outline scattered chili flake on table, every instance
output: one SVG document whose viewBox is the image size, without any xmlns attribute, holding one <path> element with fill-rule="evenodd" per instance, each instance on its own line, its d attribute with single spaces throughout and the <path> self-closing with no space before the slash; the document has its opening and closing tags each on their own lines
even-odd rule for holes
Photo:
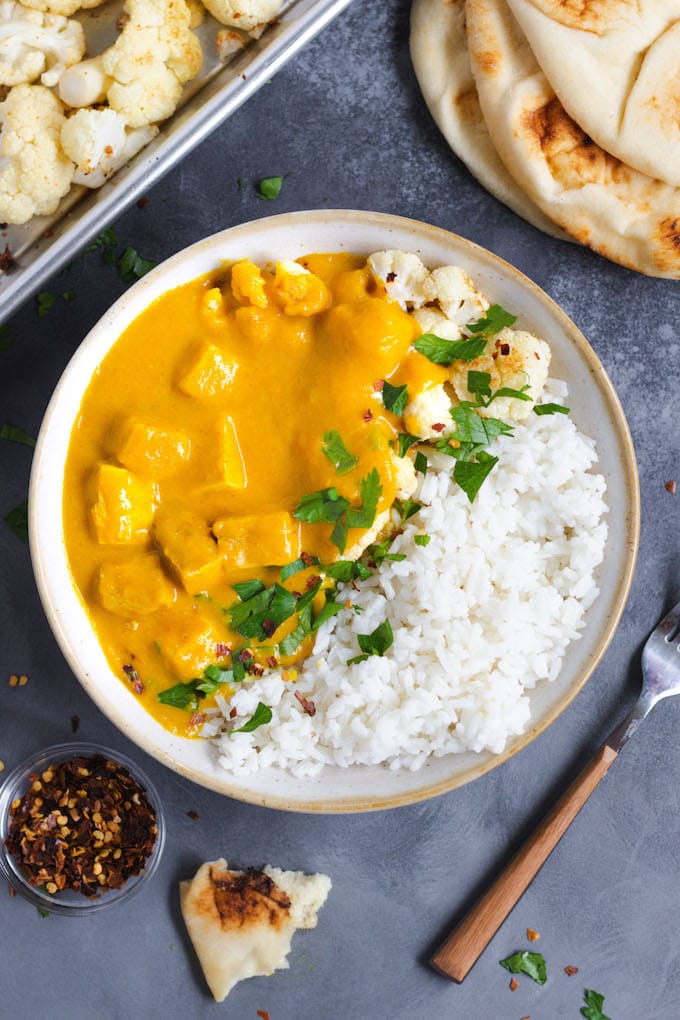
<svg viewBox="0 0 680 1020">
<path fill-rule="evenodd" d="M 670 480 L 665 483 L 664 487 L 671 495 L 675 495 L 677 490 L 677 484 L 675 480 Z"/>
<path fill-rule="evenodd" d="M 199 821 L 199 816 L 197 812 L 193 810 L 188 810 L 187 814 L 189 818 L 195 821 Z"/>
<path fill-rule="evenodd" d="M 72 715 L 70 718 L 71 728 L 74 735 L 78 731 L 80 723 L 80 719 L 78 715 Z"/>
<path fill-rule="evenodd" d="M 257 1012 L 257 1016 L 261 1018 L 261 1020 L 270 1020 L 270 1015 L 268 1011 L 262 1010 L 258 1010 Z"/>
<path fill-rule="evenodd" d="M 513 977 L 510 981 L 509 986 L 510 990 L 514 992 L 519 986 L 519 983 L 516 978 Z"/>
<path fill-rule="evenodd" d="M 564 972 L 569 976 L 573 976 L 578 973 L 579 968 L 574 966 L 569 965 L 564 968 Z"/>
<path fill-rule="evenodd" d="M 80 756 L 48 766 L 42 773 L 31 773 L 29 791 L 12 802 L 6 847 L 17 861 L 30 884 L 43 887 L 50 895 L 67 888 L 77 891 L 88 897 L 98 896 L 110 889 L 120 888 L 129 877 L 139 874 L 152 851 L 158 832 L 155 813 L 143 789 L 124 767 L 100 755 Z"/>
<path fill-rule="evenodd" d="M 540 937 L 540 933 L 530 928 L 526 928 L 526 936 L 529 941 L 537 941 Z"/>
</svg>

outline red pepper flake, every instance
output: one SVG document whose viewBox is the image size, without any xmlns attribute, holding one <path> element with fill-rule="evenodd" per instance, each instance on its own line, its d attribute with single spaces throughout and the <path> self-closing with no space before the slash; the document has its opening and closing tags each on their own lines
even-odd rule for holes
<svg viewBox="0 0 680 1020">
<path fill-rule="evenodd" d="M 384 383 L 384 379 L 378 379 L 373 384 L 373 390 L 377 392 L 383 391 Z"/>
<path fill-rule="evenodd" d="M 207 717 L 205 712 L 199 711 L 192 713 L 189 723 L 190 726 L 196 726 L 201 725 L 205 722 Z"/>
<path fill-rule="evenodd" d="M 271 1020 L 269 1012 L 268 1012 L 264 1010 L 258 1010 L 257 1012 L 257 1016 L 261 1018 L 261 1020 Z"/>
<path fill-rule="evenodd" d="M 138 677 L 133 683 L 133 690 L 137 695 L 141 695 L 144 691 L 144 684 Z"/>
<path fill-rule="evenodd" d="M 253 652 L 248 648 L 243 648 L 239 653 L 238 658 L 242 663 L 246 663 L 254 658 Z"/>
<path fill-rule="evenodd" d="M 537 360 L 541 360 L 539 355 L 538 352 L 534 352 L 534 355 Z"/>
<path fill-rule="evenodd" d="M 373 420 L 373 415 L 371 410 L 367 409 L 362 416 L 362 420 L 367 423 Z"/>
<path fill-rule="evenodd" d="M 316 707 L 314 702 L 306 698 L 301 692 L 296 690 L 293 694 L 302 707 L 306 714 L 313 718 L 316 712 Z"/>
<path fill-rule="evenodd" d="M 150 203 L 150 199 L 146 197 L 143 197 L 138 200 L 136 204 L 139 209 L 143 209 L 147 207 Z"/>
<path fill-rule="evenodd" d="M 264 667 L 254 662 L 251 666 L 249 671 L 252 676 L 258 677 L 262 676 L 265 672 Z"/>
<path fill-rule="evenodd" d="M 502 343 L 500 347 L 500 351 L 501 355 L 506 356 L 510 354 L 510 345 L 507 343 Z"/>
<path fill-rule="evenodd" d="M 294 589 L 291 593 L 296 599 L 300 599 L 302 597 L 302 593 Z"/>
<path fill-rule="evenodd" d="M 390 283 L 395 281 L 397 277 L 397 275 L 395 272 L 391 271 L 387 273 L 386 278 L 386 282 Z"/>
<path fill-rule="evenodd" d="M 16 890 L 11 884 L 8 884 L 9 896 L 14 897 L 17 895 Z"/>
<path fill-rule="evenodd" d="M 665 483 L 664 487 L 671 495 L 675 495 L 677 490 L 677 484 L 675 480 L 670 480 Z"/>
<path fill-rule="evenodd" d="M 225 642 L 218 642 L 215 646 L 215 654 L 216 658 L 223 658 L 230 654 L 232 650 L 232 646 Z"/>
<path fill-rule="evenodd" d="M 564 967 L 564 972 L 569 976 L 575 976 L 578 972 L 579 968 L 571 965 Z"/>
<path fill-rule="evenodd" d="M 534 942 L 540 939 L 540 933 L 530 928 L 526 928 L 526 936 L 528 940 Z"/>
<path fill-rule="evenodd" d="M 519 983 L 517 979 L 513 977 L 510 981 L 509 986 L 510 990 L 513 992 L 519 987 Z"/>
<path fill-rule="evenodd" d="M 433 430 L 439 433 L 440 433 L 446 428 L 446 424 L 444 423 L 436 423 L 431 426 Z"/>
<path fill-rule="evenodd" d="M 70 718 L 71 729 L 74 734 L 78 731 L 80 724 L 80 719 L 78 715 L 72 715 Z"/>
<path fill-rule="evenodd" d="M 237 711 L 236 707 L 234 707 L 230 710 L 229 717 L 230 719 L 234 719 L 237 715 Z"/>
<path fill-rule="evenodd" d="M 199 816 L 197 812 L 193 810 L 190 810 L 186 812 L 186 813 L 189 818 L 195 821 L 199 821 Z"/>
<path fill-rule="evenodd" d="M 271 655 L 272 656 L 267 657 L 266 661 L 268 666 L 273 669 L 278 666 L 278 661 L 275 656 Z"/>
<path fill-rule="evenodd" d="M 136 669 L 130 664 L 123 664 L 122 669 L 129 681 L 134 685 L 139 679 L 139 675 Z"/>
<path fill-rule="evenodd" d="M 307 578 L 306 585 L 306 590 L 308 591 L 312 589 L 315 585 L 321 581 L 321 577 L 318 575 L 311 575 Z"/>
<path fill-rule="evenodd" d="M 300 557 L 306 566 L 311 566 L 315 564 L 316 558 L 310 554 L 303 551 L 300 555 Z"/>
<path fill-rule="evenodd" d="M 11 252 L 8 244 L 6 244 L 4 250 L 0 255 L 0 271 L 8 273 L 9 272 L 16 267 L 16 261 Z"/>
<path fill-rule="evenodd" d="M 275 621 L 269 618 L 262 619 L 262 629 L 267 637 L 271 637 L 277 628 Z"/>
</svg>

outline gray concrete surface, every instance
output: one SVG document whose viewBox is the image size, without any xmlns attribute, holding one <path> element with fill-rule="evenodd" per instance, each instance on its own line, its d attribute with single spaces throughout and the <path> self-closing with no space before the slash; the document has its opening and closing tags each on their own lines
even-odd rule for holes
<svg viewBox="0 0 680 1020">
<path fill-rule="evenodd" d="M 467 787 L 418 806 L 367 816 L 309 817 L 278 813 L 230 801 L 181 779 L 131 745 L 90 702 L 69 671 L 48 628 L 36 594 L 27 548 L 0 521 L 0 757 L 9 767 L 34 749 L 71 736 L 70 716 L 80 716 L 79 737 L 106 742 L 144 763 L 161 790 L 170 829 L 166 853 L 153 883 L 131 903 L 86 920 L 41 918 L 33 906 L 0 890 L 0 1017 L 13 1019 L 116 1020 L 152 1017 L 216 1017 L 255 1020 L 262 1009 L 274 1020 L 501 1020 L 579 1018 L 584 986 L 602 991 L 612 1020 L 676 1020 L 680 1015 L 680 833 L 680 703 L 659 707 L 621 757 L 465 982 L 459 987 L 435 974 L 425 962 L 434 946 L 581 767 L 636 694 L 640 645 L 662 612 L 680 597 L 679 497 L 666 493 L 663 482 L 680 476 L 677 387 L 679 284 L 640 277 L 578 248 L 544 237 L 484 192 L 448 150 L 421 101 L 408 58 L 408 0 L 356 0 L 353 7 L 153 191 L 146 209 L 133 208 L 116 223 L 119 239 L 158 261 L 216 229 L 275 212 L 307 208 L 354 207 L 401 213 L 452 229 L 512 261 L 557 300 L 592 341 L 619 393 L 634 435 L 640 466 L 643 514 L 641 552 L 633 589 L 618 635 L 585 690 L 554 725 L 516 758 Z M 263 863 L 327 871 L 335 884 L 316 931 L 296 936 L 289 971 L 240 984 L 221 1007 L 210 999 L 178 915 L 177 883 L 203 860 L 221 854 L 238 864 Z M 125 287 L 95 253 L 79 257 L 49 288 L 58 292 L 74 289 L 76 297 L 39 319 L 32 301 L 12 321 L 13 346 L 0 354 L 1 418 L 36 434 L 49 396 L 69 358 L 89 328 Z M 526 927 L 539 930 L 550 978 L 542 989 L 524 977 L 514 994 L 498 959 L 526 945 Z M 26 496 L 31 451 L 3 442 L 0 449 L 0 516 Z M 289 172 L 279 200 L 264 204 L 254 194 L 255 180 Z M 28 673 L 28 686 L 9 689 L 7 676 Z M 576 977 L 563 974 L 566 964 L 580 968 Z"/>
</svg>

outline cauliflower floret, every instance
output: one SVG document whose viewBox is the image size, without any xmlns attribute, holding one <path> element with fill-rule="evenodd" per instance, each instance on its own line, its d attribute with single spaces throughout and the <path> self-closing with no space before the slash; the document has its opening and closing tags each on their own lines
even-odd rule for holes
<svg viewBox="0 0 680 1020">
<path fill-rule="evenodd" d="M 434 384 L 423 389 L 411 399 L 405 409 L 403 417 L 405 427 L 410 434 L 418 436 L 423 439 L 437 439 L 449 434 L 453 429 L 453 422 L 449 413 L 452 402 L 451 396 L 447 392 L 443 384 Z"/>
<path fill-rule="evenodd" d="M 128 19 L 115 44 L 99 56 L 72 67 L 65 72 L 59 83 L 59 94 L 63 101 L 74 107 L 88 106 L 106 99 L 110 107 L 122 115 L 129 126 L 135 128 L 166 119 L 175 111 L 181 96 L 182 85 L 197 74 L 202 64 L 202 53 L 199 40 L 190 28 L 191 14 L 184 0 L 127 0 L 124 6 Z"/>
<path fill-rule="evenodd" d="M 5 101 L 0 104 L 0 221 L 21 225 L 35 215 L 46 215 L 55 211 L 60 199 L 69 190 L 74 172 L 73 164 L 63 152 L 60 143 L 61 130 L 65 121 L 62 105 L 49 89 L 41 85 L 20 84 L 11 89 Z"/>
<path fill-rule="evenodd" d="M 357 560 L 366 548 L 389 533 L 393 529 L 391 509 L 386 509 L 377 515 L 371 528 L 353 545 L 342 554 L 342 559 Z M 391 450 L 390 455 L 396 483 L 396 498 L 401 499 L 408 499 L 413 493 L 417 486 L 417 476 L 413 462 L 409 456 L 401 457 Z"/>
<path fill-rule="evenodd" d="M 375 277 L 384 283 L 388 296 L 399 303 L 404 310 L 408 307 L 420 308 L 434 299 L 435 293 L 431 273 L 415 254 L 394 250 L 387 250 L 372 254 L 368 259 L 368 263 Z"/>
<path fill-rule="evenodd" d="M 551 353 L 547 343 L 525 331 L 516 331 L 506 327 L 488 341 L 486 351 L 482 356 L 469 363 L 455 362 L 451 369 L 451 382 L 458 400 L 474 400 L 467 388 L 467 375 L 470 370 L 489 373 L 491 390 L 507 387 L 518 390 L 528 384 L 527 396 L 532 400 L 524 401 L 514 398 L 500 397 L 494 400 L 488 408 L 480 408 L 478 412 L 482 417 L 495 417 L 507 422 L 520 422 L 526 419 L 540 395 L 548 375 Z"/>
<path fill-rule="evenodd" d="M 413 315 L 424 333 L 431 333 L 442 339 L 453 340 L 462 339 L 464 335 L 460 327 L 455 321 L 448 319 L 444 313 L 430 306 L 413 311 Z"/>
<path fill-rule="evenodd" d="M 282 0 L 203 0 L 205 7 L 218 21 L 227 26 L 236 27 L 249 31 L 267 23 L 273 19 L 279 14 L 282 4 Z"/>
<path fill-rule="evenodd" d="M 464 326 L 477 320 L 482 317 L 489 306 L 488 300 L 474 285 L 471 279 L 461 268 L 453 266 L 444 266 L 432 271 L 431 277 L 437 303 L 446 317 L 460 326 Z"/>
<path fill-rule="evenodd" d="M 64 150 L 77 166 L 73 182 L 91 188 L 99 188 L 110 175 L 126 163 L 158 133 L 158 127 L 150 125 L 132 129 L 127 129 L 124 118 L 118 113 L 110 109 L 81 109 L 66 121 L 61 132 L 61 143 Z"/>
<path fill-rule="evenodd" d="M 68 17 L 80 9 L 90 9 L 101 5 L 106 0 L 22 0 L 23 6 L 42 12 L 48 12 Z"/>
<path fill-rule="evenodd" d="M 54 86 L 65 68 L 81 60 L 85 51 L 85 37 L 81 25 L 76 21 L 52 14 L 43 14 L 38 11 L 28 10 L 14 0 L 0 0 L 0 84 L 12 86 L 17 84 L 34 82 L 39 76 L 43 85 Z"/>
</svg>

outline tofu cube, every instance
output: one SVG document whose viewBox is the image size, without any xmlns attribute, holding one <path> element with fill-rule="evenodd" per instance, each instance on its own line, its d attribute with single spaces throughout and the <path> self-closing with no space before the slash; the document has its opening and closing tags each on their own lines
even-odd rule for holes
<svg viewBox="0 0 680 1020">
<path fill-rule="evenodd" d="M 260 566 L 283 565 L 297 558 L 301 551 L 301 524 L 289 513 L 282 510 L 256 515 L 231 516 L 218 519 L 213 525 L 213 532 L 217 538 L 220 552 L 229 565 L 246 568 Z"/>
<path fill-rule="evenodd" d="M 180 373 L 178 380 L 179 389 L 188 396 L 196 398 L 210 398 L 218 396 L 228 390 L 238 367 L 218 348 L 212 344 L 202 342 L 193 351 L 188 362 Z"/>
<path fill-rule="evenodd" d="M 170 429 L 152 425 L 142 419 L 131 417 L 124 423 L 120 443 L 116 453 L 119 462 L 133 472 L 145 478 L 163 478 L 176 473 L 188 460 L 190 452 L 190 441 L 186 433 L 178 429 Z"/>
<path fill-rule="evenodd" d="M 222 569 L 222 558 L 205 520 L 192 510 L 168 508 L 161 506 L 157 512 L 153 528 L 154 537 L 166 561 L 178 576 L 187 592 L 192 595 L 210 588 L 220 577 Z"/>
<path fill-rule="evenodd" d="M 144 544 L 153 520 L 155 496 L 155 486 L 150 482 L 141 480 L 124 468 L 104 463 L 99 466 L 96 482 L 97 499 L 91 509 L 91 515 L 98 541 L 103 544 Z"/>
<path fill-rule="evenodd" d="M 225 633 L 217 631 L 209 621 L 194 609 L 189 609 L 181 613 L 173 612 L 171 618 L 169 613 L 167 623 L 159 621 L 157 639 L 162 649 L 163 657 L 174 674 L 184 681 L 200 676 L 205 668 L 216 661 L 218 643 L 225 641 Z"/>
<path fill-rule="evenodd" d="M 155 553 L 145 553 L 120 562 L 106 562 L 101 565 L 99 572 L 98 588 L 100 601 L 104 608 L 120 616 L 132 619 L 140 615 L 149 614 L 162 607 L 172 604 L 176 596 L 175 588 L 163 571 L 159 558 Z"/>
</svg>

